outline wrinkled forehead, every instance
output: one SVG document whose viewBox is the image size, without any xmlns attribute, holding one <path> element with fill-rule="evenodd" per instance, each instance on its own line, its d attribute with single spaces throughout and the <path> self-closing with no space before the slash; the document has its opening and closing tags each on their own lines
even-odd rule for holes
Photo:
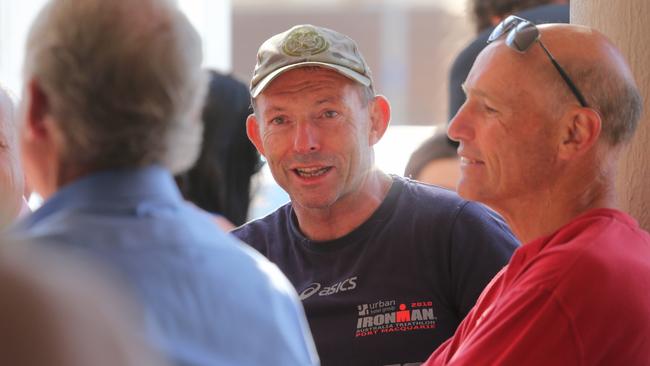
<svg viewBox="0 0 650 366">
<path fill-rule="evenodd" d="M 317 67 L 303 67 L 288 71 L 279 76 L 270 83 L 255 99 L 255 103 L 260 106 L 273 102 L 281 102 L 286 99 L 291 100 L 298 97 L 303 98 L 303 102 L 307 102 L 310 99 L 321 99 L 326 97 L 331 100 L 335 99 L 340 100 L 351 94 L 356 93 L 361 100 L 362 98 L 362 85 L 336 72 L 329 69 Z"/>
<path fill-rule="evenodd" d="M 335 71 L 327 68 L 315 66 L 306 66 L 294 69 L 283 73 L 271 82 L 267 88 L 270 94 L 285 91 L 289 91 L 303 87 L 314 86 L 319 87 L 342 88 L 348 85 L 359 84 L 355 82 Z"/>
<path fill-rule="evenodd" d="M 502 41 L 496 41 L 485 48 L 476 59 L 464 84 L 466 91 L 470 92 L 475 89 L 506 97 L 510 95 L 519 95 L 523 93 L 529 93 L 539 89 L 541 84 L 545 83 L 540 72 L 540 64 L 539 60 L 544 56 L 537 53 L 541 50 L 531 49 L 525 53 L 519 53 L 511 49 Z"/>
</svg>

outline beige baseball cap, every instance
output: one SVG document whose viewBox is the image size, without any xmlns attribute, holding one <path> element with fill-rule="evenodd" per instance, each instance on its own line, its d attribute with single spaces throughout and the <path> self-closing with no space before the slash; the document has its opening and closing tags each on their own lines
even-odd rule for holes
<svg viewBox="0 0 650 366">
<path fill-rule="evenodd" d="M 350 38 L 340 33 L 326 28 L 310 25 L 297 25 L 282 33 L 273 36 L 263 43 L 260 47 L 257 54 L 257 62 L 250 85 L 251 96 L 255 98 L 268 86 L 270 82 L 284 72 L 297 68 L 308 66 L 318 66 L 334 70 L 351 79 L 372 88 L 373 83 L 370 69 L 359 51 L 356 43 Z"/>
</svg>

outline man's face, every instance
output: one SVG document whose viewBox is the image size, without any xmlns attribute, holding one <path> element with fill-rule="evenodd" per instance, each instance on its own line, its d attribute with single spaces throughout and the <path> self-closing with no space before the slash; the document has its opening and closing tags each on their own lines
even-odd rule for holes
<svg viewBox="0 0 650 366">
<path fill-rule="evenodd" d="M 256 117 L 249 119 L 249 136 L 258 149 L 265 157 L 278 184 L 289 193 L 293 204 L 312 209 L 326 209 L 338 202 L 349 202 L 361 188 L 372 166 L 372 145 L 376 142 L 370 136 L 371 114 L 370 105 L 362 101 L 362 90 L 357 84 L 334 71 L 322 68 L 299 68 L 284 73 L 272 82 L 256 100 Z"/>
<path fill-rule="evenodd" d="M 531 58 L 542 55 L 529 53 L 523 56 L 508 48 L 502 42 L 487 47 L 477 59 L 464 85 L 467 96 L 467 100 L 452 121 L 448 131 L 450 138 L 460 142 L 459 153 L 461 160 L 461 178 L 458 184 L 458 193 L 465 198 L 483 202 L 499 210 L 530 197 L 549 186 L 549 178 L 555 157 L 553 118 L 553 101 L 551 88 L 540 87 L 544 82 L 536 73 L 535 63 Z"/>
</svg>

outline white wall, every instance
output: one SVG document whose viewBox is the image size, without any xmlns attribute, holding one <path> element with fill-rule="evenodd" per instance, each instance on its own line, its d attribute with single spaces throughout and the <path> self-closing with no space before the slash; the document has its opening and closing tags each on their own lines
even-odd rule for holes
<svg viewBox="0 0 650 366">
<path fill-rule="evenodd" d="M 22 66 L 24 50 L 24 46 L 29 26 L 32 22 L 39 9 L 45 4 L 46 0 L 21 0 L 17 1 L 9 0 L 0 0 L 0 83 L 10 90 L 16 97 L 20 95 L 22 79 Z"/>
<path fill-rule="evenodd" d="M 47 0 L 0 0 L 0 83 L 10 90 L 16 97 L 20 96 L 22 85 L 21 71 L 24 54 L 24 47 L 28 30 L 35 16 Z M 231 71 L 231 0 L 177 0 L 180 9 L 186 13 L 203 38 L 204 54 L 204 66 L 214 68 L 226 72 Z"/>
</svg>

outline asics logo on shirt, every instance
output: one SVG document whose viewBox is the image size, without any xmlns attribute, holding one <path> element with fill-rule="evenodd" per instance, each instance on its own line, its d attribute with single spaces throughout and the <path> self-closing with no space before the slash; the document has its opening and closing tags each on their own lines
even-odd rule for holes
<svg viewBox="0 0 650 366">
<path fill-rule="evenodd" d="M 312 296 L 317 293 L 319 297 L 320 296 L 327 296 L 341 292 L 348 291 L 352 290 L 356 288 L 357 284 L 356 285 L 357 276 L 354 276 L 328 286 L 323 287 L 320 283 L 314 282 L 304 289 L 302 291 L 299 295 L 300 299 L 304 300 Z"/>
</svg>

